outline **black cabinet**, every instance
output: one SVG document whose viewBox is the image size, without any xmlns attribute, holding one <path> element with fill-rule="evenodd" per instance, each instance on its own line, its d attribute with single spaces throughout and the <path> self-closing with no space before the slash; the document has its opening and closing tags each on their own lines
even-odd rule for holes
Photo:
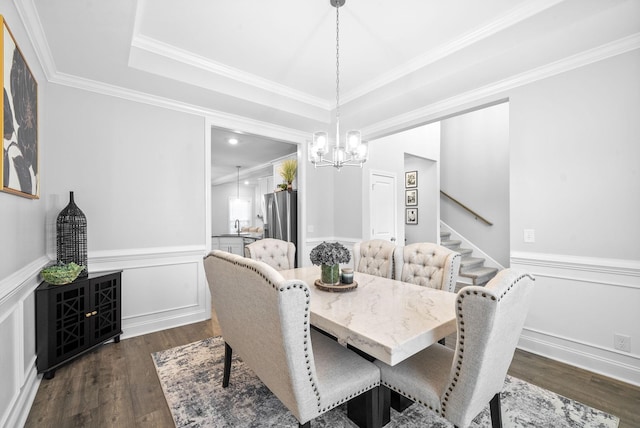
<svg viewBox="0 0 640 428">
<path fill-rule="evenodd" d="M 119 342 L 121 332 L 121 271 L 104 273 L 92 274 L 65 285 L 52 285 L 44 281 L 35 290 L 36 322 L 36 348 L 38 373 L 44 372 L 44 377 L 49 379 L 54 376 L 56 368 L 78 356 L 112 339 Z"/>
</svg>

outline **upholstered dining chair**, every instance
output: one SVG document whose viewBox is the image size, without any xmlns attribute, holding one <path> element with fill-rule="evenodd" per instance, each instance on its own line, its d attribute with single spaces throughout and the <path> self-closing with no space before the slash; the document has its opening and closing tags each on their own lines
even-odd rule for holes
<svg viewBox="0 0 640 428">
<path fill-rule="evenodd" d="M 353 248 L 354 258 L 354 267 L 356 272 L 360 272 L 391 279 L 393 276 L 393 259 L 396 246 L 393 242 L 377 239 L 365 241 L 355 243 Z"/>
<path fill-rule="evenodd" d="M 300 280 L 285 280 L 280 273 L 267 264 L 226 252 L 215 250 L 204 258 L 204 268 L 211 292 L 214 307 L 225 343 L 225 355 L 223 379 L 223 387 L 229 387 L 231 374 L 232 352 L 236 352 L 261 380 L 296 418 L 300 427 L 310 427 L 310 420 L 345 402 L 357 398 L 366 404 L 366 411 L 362 411 L 359 426 L 365 425 L 377 427 L 381 425 L 378 402 L 379 398 L 379 370 L 375 365 L 321 333 L 310 328 L 310 292 L 306 283 Z M 348 403 L 349 416 L 354 418 L 360 409 L 351 410 Z"/>
<path fill-rule="evenodd" d="M 294 243 L 272 238 L 259 239 L 245 246 L 245 257 L 265 262 L 277 270 L 293 269 L 295 266 L 295 255 L 296 249 Z"/>
<path fill-rule="evenodd" d="M 402 281 L 447 291 L 454 292 L 459 272 L 461 260 L 460 254 L 447 248 L 434 243 L 414 243 L 397 249 L 394 256 L 395 272 L 395 279 Z"/>
<path fill-rule="evenodd" d="M 500 393 L 520 335 L 530 303 L 534 280 L 532 276 L 507 269 L 500 272 L 485 287 L 467 286 L 458 292 L 456 302 L 457 330 L 457 342 L 455 351 L 439 344 L 435 344 L 394 366 L 375 361 L 381 370 L 381 381 L 383 385 L 410 399 L 426 406 L 458 427 L 467 427 L 476 416 L 490 403 L 492 426 L 496 428 L 501 427 Z"/>
</svg>

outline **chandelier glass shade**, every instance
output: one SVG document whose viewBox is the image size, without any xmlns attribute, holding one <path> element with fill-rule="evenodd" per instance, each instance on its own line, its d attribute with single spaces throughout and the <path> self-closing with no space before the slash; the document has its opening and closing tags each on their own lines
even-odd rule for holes
<svg viewBox="0 0 640 428">
<path fill-rule="evenodd" d="M 368 143 L 362 141 L 361 132 L 357 130 L 351 130 L 346 133 L 343 143 L 340 139 L 340 116 L 339 79 L 340 75 L 339 70 L 339 8 L 344 5 L 346 0 L 330 0 L 330 4 L 336 8 L 336 129 L 334 140 L 330 141 L 328 132 L 322 131 L 313 133 L 313 138 L 308 144 L 308 157 L 310 162 L 316 167 L 333 166 L 339 170 L 344 166 L 357 166 L 362 167 L 363 163 L 367 161 L 368 157 Z"/>
</svg>

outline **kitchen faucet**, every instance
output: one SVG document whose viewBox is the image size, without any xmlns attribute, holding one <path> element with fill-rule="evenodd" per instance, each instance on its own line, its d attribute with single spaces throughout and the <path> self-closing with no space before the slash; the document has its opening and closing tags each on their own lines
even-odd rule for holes
<svg viewBox="0 0 640 428">
<path fill-rule="evenodd" d="M 234 223 L 234 227 L 239 235 L 240 232 L 240 223 L 239 219 L 236 219 Z"/>
</svg>

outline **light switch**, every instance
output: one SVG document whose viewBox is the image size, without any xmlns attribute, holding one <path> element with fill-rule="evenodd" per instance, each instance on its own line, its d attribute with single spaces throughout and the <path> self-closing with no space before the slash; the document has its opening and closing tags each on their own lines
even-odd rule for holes
<svg viewBox="0 0 640 428">
<path fill-rule="evenodd" d="M 533 229 L 524 229 L 524 242 L 527 243 L 534 243 L 535 241 L 535 230 Z"/>
</svg>

